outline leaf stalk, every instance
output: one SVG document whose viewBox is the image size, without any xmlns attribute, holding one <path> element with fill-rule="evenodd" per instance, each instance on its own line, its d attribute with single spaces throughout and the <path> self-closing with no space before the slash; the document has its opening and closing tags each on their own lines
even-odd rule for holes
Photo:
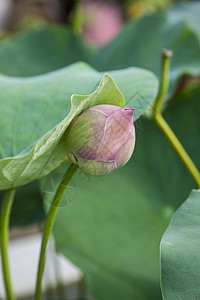
<svg viewBox="0 0 200 300">
<path fill-rule="evenodd" d="M 63 196 L 70 181 L 78 167 L 74 164 L 71 164 L 64 175 L 62 180 L 58 187 L 52 202 L 51 205 L 50 209 L 48 213 L 44 227 L 42 239 L 38 269 L 36 285 L 35 298 L 35 300 L 40 300 L 41 298 L 41 289 L 42 279 L 45 263 L 47 245 L 52 231 L 53 226 L 57 212 L 58 209 Z"/>
<path fill-rule="evenodd" d="M 156 123 L 165 135 L 168 140 L 169 141 L 181 160 L 191 175 L 197 186 L 198 187 L 200 187 L 200 174 L 198 170 L 189 156 L 178 139 L 161 114 L 156 114 L 154 119 Z"/>
<path fill-rule="evenodd" d="M 0 234 L 1 254 L 2 266 L 6 295 L 8 300 L 15 300 L 14 292 L 13 292 L 10 274 L 9 264 L 8 251 L 9 230 L 9 223 L 11 211 L 14 199 L 15 193 L 15 189 L 11 189 L 6 191 L 2 202 L 0 214 Z"/>
<path fill-rule="evenodd" d="M 168 124 L 163 117 L 161 112 L 164 100 L 166 95 L 168 91 L 169 83 L 170 60 L 170 59 L 172 55 L 172 52 L 168 50 L 163 50 L 162 53 L 161 77 L 161 81 L 160 88 L 159 92 L 154 104 L 153 115 L 153 119 L 158 126 L 162 131 L 176 152 L 190 174 L 198 188 L 200 187 L 200 173 L 180 142 Z"/>
<path fill-rule="evenodd" d="M 73 21 L 72 25 L 73 31 L 75 34 L 80 35 L 82 32 L 82 27 L 83 25 L 81 12 L 80 7 L 80 3 L 81 5 L 82 0 L 76 0 L 74 8 L 73 17 Z"/>
</svg>

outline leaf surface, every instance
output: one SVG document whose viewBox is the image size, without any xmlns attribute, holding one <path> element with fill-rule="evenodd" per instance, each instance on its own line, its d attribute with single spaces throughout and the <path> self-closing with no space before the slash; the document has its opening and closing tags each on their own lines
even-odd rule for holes
<svg viewBox="0 0 200 300">
<path fill-rule="evenodd" d="M 174 23 L 181 22 L 186 22 L 194 31 L 197 35 L 200 42 L 200 22 L 199 18 L 200 8 L 200 3 L 197 1 L 192 1 L 190 2 L 184 1 L 178 3 L 173 7 L 172 7 L 169 9 L 168 14 L 170 18 Z"/>
<path fill-rule="evenodd" d="M 162 288 L 164 299 L 168 300 L 175 299 L 187 300 L 200 299 L 200 271 L 199 273 L 200 265 L 199 251 L 200 247 L 200 217 L 199 213 L 200 209 L 200 190 L 193 190 L 187 199 L 176 212 L 173 217 L 171 222 L 164 235 L 161 242 L 161 260 Z"/>
<path fill-rule="evenodd" d="M 89 66 L 83 63 L 78 63 L 63 69 L 45 75 L 24 79 L 1 76 L 0 81 L 1 96 L 0 103 L 1 116 L 0 131 L 1 140 L 0 151 L 0 190 L 4 190 L 13 187 L 21 186 L 44 176 L 68 160 L 66 153 L 66 142 L 64 133 L 72 119 L 83 111 L 91 106 L 102 104 L 109 104 L 121 106 L 125 106 L 125 101 L 124 97 L 110 75 L 97 72 Z M 150 72 L 135 68 L 130 68 L 125 70 L 110 72 L 113 77 L 124 93 L 128 106 L 132 107 L 139 105 L 134 118 L 137 119 L 155 98 L 158 87 L 158 83 L 156 77 Z M 87 96 L 76 95 L 79 93 L 84 94 L 92 93 Z M 139 102 L 137 96 L 139 92 L 140 97 Z M 101 81 L 98 87 L 100 78 Z M 145 82 L 145 89 L 143 85 Z"/>
</svg>

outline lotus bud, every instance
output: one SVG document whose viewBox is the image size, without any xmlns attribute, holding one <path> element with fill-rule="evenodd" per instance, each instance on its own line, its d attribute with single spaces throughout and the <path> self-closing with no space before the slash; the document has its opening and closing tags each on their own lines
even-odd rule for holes
<svg viewBox="0 0 200 300">
<path fill-rule="evenodd" d="M 69 160 L 78 165 L 82 171 L 91 176 L 99 176 L 104 175 L 126 164 L 133 152 L 135 143 L 135 130 L 133 122 L 133 115 L 134 109 L 129 109 L 111 105 L 99 105 L 90 108 L 74 118 L 67 130 L 66 134 L 67 144 L 67 153 Z"/>
</svg>

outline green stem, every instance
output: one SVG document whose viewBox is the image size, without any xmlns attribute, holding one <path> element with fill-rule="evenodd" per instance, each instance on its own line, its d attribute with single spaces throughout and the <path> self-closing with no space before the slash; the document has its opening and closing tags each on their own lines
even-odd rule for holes
<svg viewBox="0 0 200 300">
<path fill-rule="evenodd" d="M 172 55 L 172 51 L 164 49 L 163 51 L 162 49 L 162 57 L 161 74 L 161 78 L 160 89 L 154 104 L 154 114 L 162 112 L 161 111 L 164 99 L 168 91 L 169 83 L 169 79 L 170 63 L 170 59 Z"/>
<path fill-rule="evenodd" d="M 168 50 L 163 50 L 162 53 L 161 79 L 160 89 L 157 97 L 154 104 L 154 111 L 153 118 L 166 137 L 173 147 L 181 160 L 189 172 L 198 187 L 200 187 L 200 174 L 198 170 L 193 162 L 187 153 L 174 133 L 162 116 L 161 111 L 164 100 L 165 97 L 168 91 L 169 83 L 170 60 L 171 56 L 172 56 L 172 52 Z"/>
<path fill-rule="evenodd" d="M 7 298 L 9 300 L 15 300 L 15 297 L 13 292 L 12 287 L 9 269 L 8 249 L 9 229 L 9 225 L 10 215 L 15 194 L 15 189 L 11 189 L 11 190 L 6 191 L 2 203 L 0 214 L 0 235 L 1 253 L 2 265 L 4 280 L 5 287 Z"/>
<path fill-rule="evenodd" d="M 82 18 L 81 14 L 80 7 L 81 0 L 76 0 L 75 7 L 74 5 L 73 18 L 73 25 L 72 23 L 73 31 L 74 33 L 79 35 L 80 33 L 81 35 L 82 29 Z"/>
<path fill-rule="evenodd" d="M 50 236 L 53 226 L 57 211 L 63 196 L 70 181 L 78 167 L 73 164 L 72 163 L 66 172 L 57 190 L 53 200 L 48 214 L 46 220 L 44 228 L 41 247 L 40 254 L 38 269 L 36 286 L 35 299 L 36 300 L 40 300 L 41 298 L 41 289 L 42 279 L 45 263 L 46 254 L 46 250 Z"/>
<path fill-rule="evenodd" d="M 172 130 L 164 119 L 161 114 L 156 114 L 155 118 L 154 119 L 156 123 L 160 128 L 167 138 L 173 147 L 183 163 L 193 178 L 198 188 L 199 186 L 200 188 L 200 174 L 198 170 L 189 156 L 181 144 Z"/>
</svg>

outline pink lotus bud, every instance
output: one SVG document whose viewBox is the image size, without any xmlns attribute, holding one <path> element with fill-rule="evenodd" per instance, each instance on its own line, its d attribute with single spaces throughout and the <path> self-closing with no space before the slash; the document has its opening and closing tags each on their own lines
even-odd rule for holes
<svg viewBox="0 0 200 300">
<path fill-rule="evenodd" d="M 91 176 L 98 176 L 106 174 L 126 164 L 133 152 L 135 143 L 135 130 L 133 122 L 133 115 L 134 109 L 129 109 L 111 105 L 100 105 L 89 108 L 78 116 L 74 118 L 67 130 L 66 134 L 67 142 L 67 154 L 70 160 L 77 165 L 87 174 Z"/>
</svg>

